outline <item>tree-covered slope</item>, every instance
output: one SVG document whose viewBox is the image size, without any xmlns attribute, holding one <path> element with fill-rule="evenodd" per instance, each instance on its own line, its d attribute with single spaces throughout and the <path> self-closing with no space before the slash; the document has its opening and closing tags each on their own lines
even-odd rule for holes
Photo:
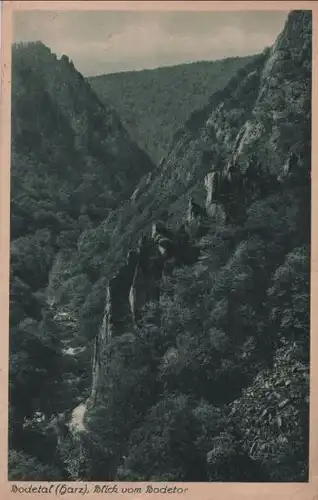
<svg viewBox="0 0 318 500">
<path fill-rule="evenodd" d="M 212 93 L 223 88 L 235 73 L 253 59 L 253 55 L 249 57 L 231 58 L 209 62 L 205 61 L 160 68 L 152 70 L 131 71 L 88 78 L 89 83 L 103 102 L 109 101 L 113 103 L 128 131 L 141 148 L 147 152 L 155 163 L 159 164 L 160 161 L 169 151 L 174 133 L 184 124 L 194 110 L 202 108 L 207 102 Z"/>
<path fill-rule="evenodd" d="M 32 451 L 41 462 L 46 452 L 42 440 L 34 451 L 34 436 L 25 426 L 25 419 L 34 419 L 35 412 L 41 412 L 45 419 L 55 411 L 68 408 L 73 397 L 72 390 L 65 383 L 69 376 L 82 378 L 88 376 L 87 365 L 80 367 L 72 365 L 71 358 L 63 355 L 65 344 L 72 336 L 75 324 L 71 321 L 63 330 L 58 322 L 54 302 L 47 292 L 52 267 L 59 255 L 73 255 L 78 237 L 84 229 L 95 227 L 132 192 L 137 178 L 153 169 L 151 161 L 131 140 L 115 113 L 99 101 L 89 85 L 64 55 L 60 60 L 41 43 L 12 46 L 12 152 L 11 175 L 11 258 L 10 311 L 10 425 L 12 446 L 20 453 Z M 83 362 L 90 363 L 89 355 Z"/>
</svg>

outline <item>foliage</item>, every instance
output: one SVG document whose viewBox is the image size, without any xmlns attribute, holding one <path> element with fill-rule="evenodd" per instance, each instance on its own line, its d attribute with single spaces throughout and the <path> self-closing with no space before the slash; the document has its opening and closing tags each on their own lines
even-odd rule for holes
<svg viewBox="0 0 318 500">
<path fill-rule="evenodd" d="M 57 469 L 51 466 L 44 465 L 37 461 L 34 457 L 30 456 L 25 453 L 14 450 L 9 450 L 9 457 L 8 465 L 9 473 L 9 481 L 52 481 L 60 479 L 60 470 Z"/>
</svg>

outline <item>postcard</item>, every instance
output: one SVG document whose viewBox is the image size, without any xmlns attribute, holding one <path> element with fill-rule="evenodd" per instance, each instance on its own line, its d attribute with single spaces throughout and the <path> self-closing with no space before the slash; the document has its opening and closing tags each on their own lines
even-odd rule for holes
<svg viewBox="0 0 318 500">
<path fill-rule="evenodd" d="M 317 13 L 314 2 L 62 1 L 4 1 L 2 10 L 1 153 L 1 407 L 1 498 L 101 498 L 108 496 L 138 498 L 264 499 L 313 500 L 318 498 L 318 374 L 315 359 L 317 352 L 317 264 L 316 203 L 318 199 L 316 122 L 317 99 L 315 22 Z"/>
</svg>

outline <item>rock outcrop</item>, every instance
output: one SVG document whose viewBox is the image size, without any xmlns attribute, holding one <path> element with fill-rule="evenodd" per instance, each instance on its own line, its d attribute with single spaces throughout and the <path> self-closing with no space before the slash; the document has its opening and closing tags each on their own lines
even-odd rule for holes
<svg viewBox="0 0 318 500">
<path fill-rule="evenodd" d="M 159 281 L 161 278 L 164 260 L 155 248 L 155 242 L 151 239 L 147 237 L 142 237 L 138 251 L 138 259 L 136 265 L 134 274 L 129 293 L 129 298 L 130 310 L 133 324 L 136 328 L 141 317 L 141 313 L 142 309 L 147 302 L 159 300 Z"/>
<path fill-rule="evenodd" d="M 204 182 L 206 190 L 206 210 L 208 215 L 216 221 L 214 222 L 221 224 L 225 223 L 225 213 L 223 208 L 218 201 L 217 192 L 218 194 L 218 180 L 219 176 L 217 172 L 213 171 L 205 176 Z"/>
<path fill-rule="evenodd" d="M 171 273 L 174 267 L 194 264 L 199 257 L 200 250 L 192 244 L 184 225 L 180 226 L 178 231 L 174 232 L 166 227 L 163 222 L 160 221 L 152 225 L 151 234 L 141 237 L 137 250 L 129 252 L 125 263 L 108 283 L 103 320 L 98 333 L 94 340 L 94 346 L 91 394 L 88 403 L 89 408 L 94 406 L 98 399 L 99 390 L 107 370 L 107 347 L 113 337 L 121 335 L 130 329 L 135 331 L 142 317 L 142 310 L 147 303 L 160 301 L 160 281 L 163 275 Z M 201 220 L 204 215 L 206 221 L 207 215 L 205 210 L 190 200 L 191 206 L 195 208 L 195 217 Z"/>
<path fill-rule="evenodd" d="M 107 288 L 104 314 L 102 323 L 98 334 L 94 340 L 94 347 L 92 377 L 92 387 L 89 406 L 94 406 L 98 398 L 98 392 L 107 368 L 107 347 L 112 338 L 122 334 L 129 328 L 134 329 L 137 325 L 140 315 L 140 311 L 145 303 L 149 300 L 154 300 L 158 298 L 159 291 L 157 283 L 161 276 L 162 269 L 160 255 L 156 254 L 153 242 L 148 238 L 144 237 L 141 240 L 137 251 L 129 251 L 126 262 L 109 282 Z"/>
<path fill-rule="evenodd" d="M 131 286 L 134 276 L 138 260 L 138 256 L 137 252 L 132 251 L 128 253 L 126 263 L 118 271 L 109 282 L 107 287 L 104 313 L 102 323 L 97 336 L 95 337 L 94 344 L 93 364 L 92 373 L 92 389 L 90 401 L 91 406 L 95 403 L 97 396 L 103 364 L 104 364 L 106 355 L 105 348 L 113 336 L 123 334 L 126 327 L 132 326 L 132 320 L 130 306 L 128 298 Z"/>
<path fill-rule="evenodd" d="M 142 177 L 142 178 L 137 187 L 134 191 L 131 197 L 131 201 L 134 205 L 137 201 L 139 196 L 146 191 L 146 190 L 150 184 L 152 179 L 152 172 L 149 172 L 146 176 Z"/>
</svg>

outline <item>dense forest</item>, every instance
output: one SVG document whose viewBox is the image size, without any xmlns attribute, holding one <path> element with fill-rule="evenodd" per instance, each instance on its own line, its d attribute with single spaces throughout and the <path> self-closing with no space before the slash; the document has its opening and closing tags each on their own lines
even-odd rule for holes
<svg viewBox="0 0 318 500">
<path fill-rule="evenodd" d="M 131 71 L 97 76 L 88 78 L 89 82 L 102 102 L 113 104 L 127 130 L 136 142 L 150 157 L 155 163 L 159 163 L 168 154 L 173 142 L 173 136 L 187 120 L 192 112 L 206 105 L 211 95 L 216 91 L 224 87 L 235 73 L 253 59 L 253 56 L 229 58 L 215 61 L 203 61 L 149 70 Z"/>
<path fill-rule="evenodd" d="M 247 481 L 308 481 L 309 397 L 309 345 L 311 122 L 312 20 L 310 11 L 292 11 L 274 46 L 228 70 L 225 80 L 214 81 L 214 74 L 202 73 L 189 116 L 177 116 L 169 151 L 166 142 L 168 128 L 156 137 L 161 145 L 144 146 L 157 88 L 147 94 L 149 115 L 145 120 L 138 96 L 128 113 L 138 121 L 139 147 L 125 130 L 126 121 L 111 90 L 102 101 L 65 55 L 60 60 L 40 42 L 13 46 L 12 115 L 10 335 L 9 476 L 10 480 Z M 191 87 L 186 79 L 184 94 L 191 101 Z M 154 126 L 159 129 L 164 112 Z"/>
</svg>

